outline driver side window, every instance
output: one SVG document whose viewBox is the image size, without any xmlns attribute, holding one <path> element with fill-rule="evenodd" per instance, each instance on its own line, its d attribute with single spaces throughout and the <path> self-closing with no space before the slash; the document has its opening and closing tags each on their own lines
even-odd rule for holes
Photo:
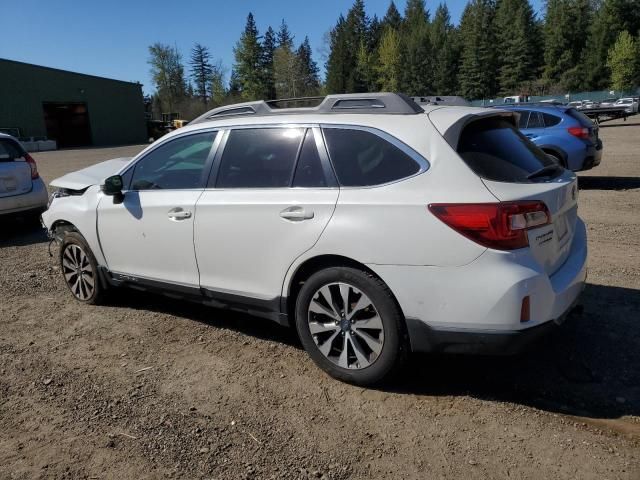
<svg viewBox="0 0 640 480">
<path fill-rule="evenodd" d="M 214 140 L 217 132 L 205 132 L 174 139 L 157 148 L 137 162 L 134 168 L 130 186 L 130 190 L 183 189 L 199 188 L 204 185 L 203 178 L 204 169 Z"/>
</svg>

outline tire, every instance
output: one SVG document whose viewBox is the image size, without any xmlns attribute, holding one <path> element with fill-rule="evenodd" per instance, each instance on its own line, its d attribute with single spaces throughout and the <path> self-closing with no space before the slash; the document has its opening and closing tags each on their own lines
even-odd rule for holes
<svg viewBox="0 0 640 480">
<path fill-rule="evenodd" d="M 372 386 L 389 379 L 402 365 L 406 359 L 408 351 L 408 340 L 403 316 L 389 288 L 379 279 L 364 271 L 346 267 L 333 267 L 316 272 L 304 284 L 296 300 L 295 321 L 298 334 L 305 349 L 315 363 L 328 374 L 339 380 L 363 386 Z M 347 312 L 343 309 L 345 291 L 347 296 Z"/>
<path fill-rule="evenodd" d="M 100 281 L 97 262 L 91 250 L 82 235 L 76 232 L 67 232 L 64 237 L 60 248 L 59 259 L 60 266 L 63 278 L 73 297 L 80 302 L 93 305 L 101 303 L 104 299 L 105 290 Z"/>
</svg>

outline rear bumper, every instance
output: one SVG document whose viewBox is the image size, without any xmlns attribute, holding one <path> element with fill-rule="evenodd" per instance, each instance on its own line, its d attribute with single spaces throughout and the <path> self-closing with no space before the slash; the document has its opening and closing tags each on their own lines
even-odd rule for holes
<svg viewBox="0 0 640 480">
<path fill-rule="evenodd" d="M 475 331 L 437 328 L 431 327 L 419 320 L 413 319 L 406 319 L 411 343 L 412 351 L 417 352 L 468 354 L 503 355 L 510 355 L 519 353 L 526 350 L 533 343 L 560 327 L 571 314 L 575 308 L 575 304 L 558 318 L 527 329 L 503 331 L 479 330 Z"/>
<path fill-rule="evenodd" d="M 0 215 L 5 215 L 18 214 L 30 211 L 38 210 L 42 211 L 46 210 L 48 199 L 48 195 L 46 186 L 40 177 L 32 181 L 32 188 L 30 192 L 13 196 L 0 198 Z"/>
<path fill-rule="evenodd" d="M 599 138 L 597 144 L 594 146 L 590 146 L 587 150 L 587 154 L 585 158 L 582 166 L 581 171 L 588 170 L 600 164 L 601 162 L 603 151 L 603 143 Z"/>
<path fill-rule="evenodd" d="M 562 266 L 551 277 L 544 272 L 527 249 L 509 252 L 487 251 L 471 263 L 460 267 L 396 266 L 367 265 L 385 281 L 396 297 L 406 319 L 412 351 L 437 351 L 479 353 L 513 353 L 561 323 L 575 304 L 585 285 L 587 270 L 586 227 L 578 218 L 570 253 Z M 530 320 L 521 323 L 522 301 L 527 295 L 530 299 Z"/>
</svg>

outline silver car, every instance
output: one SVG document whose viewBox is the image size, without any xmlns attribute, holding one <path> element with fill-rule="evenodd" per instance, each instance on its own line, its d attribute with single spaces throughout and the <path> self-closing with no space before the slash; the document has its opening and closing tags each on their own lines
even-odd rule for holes
<svg viewBox="0 0 640 480">
<path fill-rule="evenodd" d="M 46 185 L 40 177 L 34 160 L 14 137 L 0 133 L 0 216 L 8 214 L 38 214 L 46 209 L 48 198 Z"/>
</svg>

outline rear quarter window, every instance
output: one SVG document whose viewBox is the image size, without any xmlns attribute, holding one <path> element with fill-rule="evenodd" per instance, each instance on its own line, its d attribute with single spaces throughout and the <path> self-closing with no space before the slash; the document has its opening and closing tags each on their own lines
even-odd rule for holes
<svg viewBox="0 0 640 480">
<path fill-rule="evenodd" d="M 377 134 L 368 131 L 341 127 L 337 128 L 325 127 L 323 131 L 326 140 L 328 151 L 340 185 L 349 187 L 374 186 L 397 181 L 417 174 L 421 169 L 421 165 L 405 151 Z"/>
<path fill-rule="evenodd" d="M 541 114 L 543 115 L 544 123 L 545 127 L 551 127 L 556 125 L 560 123 L 562 118 L 556 115 L 545 113 Z"/>
<path fill-rule="evenodd" d="M 510 121 L 499 117 L 473 121 L 465 127 L 460 137 L 457 150 L 462 159 L 477 175 L 488 180 L 518 183 L 530 183 L 528 176 L 554 163 L 528 139 L 516 129 Z M 541 181 L 538 177 L 534 181 Z"/>
</svg>

